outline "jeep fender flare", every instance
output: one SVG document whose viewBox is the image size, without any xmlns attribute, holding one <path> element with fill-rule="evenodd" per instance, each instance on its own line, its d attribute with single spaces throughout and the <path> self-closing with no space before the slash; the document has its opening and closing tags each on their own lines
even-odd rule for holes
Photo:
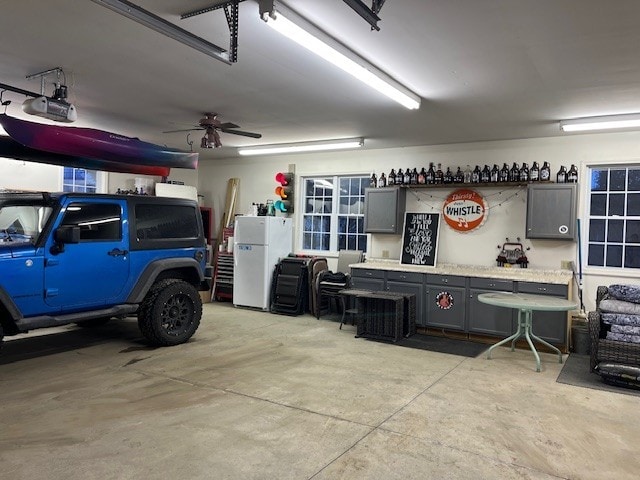
<svg viewBox="0 0 640 480">
<path fill-rule="evenodd" d="M 152 262 L 145 268 L 126 301 L 126 303 L 130 303 L 137 304 L 141 303 L 144 298 L 151 287 L 162 273 L 169 270 L 188 270 L 196 275 L 200 284 L 206 279 L 199 262 L 192 258 L 172 258 L 170 259 L 160 259 Z"/>
<path fill-rule="evenodd" d="M 21 312 L 15 303 L 12 298 L 6 291 L 3 287 L 0 287 L 0 310 L 5 309 L 8 314 L 7 320 L 14 322 L 24 317 Z"/>
</svg>

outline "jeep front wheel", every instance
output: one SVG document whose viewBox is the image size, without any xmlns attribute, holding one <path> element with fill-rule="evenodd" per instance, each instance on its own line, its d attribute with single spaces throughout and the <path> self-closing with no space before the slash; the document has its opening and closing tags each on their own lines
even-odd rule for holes
<svg viewBox="0 0 640 480">
<path fill-rule="evenodd" d="M 143 335 L 152 345 L 161 346 L 169 346 L 184 343 L 194 334 L 199 325 L 202 314 L 202 303 L 198 292 L 193 285 L 178 279 L 165 279 L 153 285 L 140 306 L 138 313 L 138 325 Z"/>
</svg>

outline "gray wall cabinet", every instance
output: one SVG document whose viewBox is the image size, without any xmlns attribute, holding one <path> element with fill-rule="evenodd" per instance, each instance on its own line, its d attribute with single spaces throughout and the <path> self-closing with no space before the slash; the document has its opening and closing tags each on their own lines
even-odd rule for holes
<svg viewBox="0 0 640 480">
<path fill-rule="evenodd" d="M 576 234 L 577 196 L 577 184 L 536 183 L 528 185 L 527 197 L 526 238 L 537 239 L 548 239 L 575 240 Z"/>
<path fill-rule="evenodd" d="M 404 218 L 406 194 L 406 189 L 398 187 L 384 187 L 382 188 L 369 188 L 365 189 L 364 218 L 364 229 L 366 233 L 377 233 L 398 234 L 402 232 Z"/>
</svg>

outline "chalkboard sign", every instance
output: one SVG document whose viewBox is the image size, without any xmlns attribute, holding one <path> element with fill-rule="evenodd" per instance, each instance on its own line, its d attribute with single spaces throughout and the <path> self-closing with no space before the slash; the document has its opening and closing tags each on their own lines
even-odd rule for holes
<svg viewBox="0 0 640 480">
<path fill-rule="evenodd" d="M 402 240 L 402 249 L 400 261 L 401 264 L 435 266 L 436 262 L 440 217 L 440 213 L 416 213 L 406 212 L 405 216 Z"/>
</svg>

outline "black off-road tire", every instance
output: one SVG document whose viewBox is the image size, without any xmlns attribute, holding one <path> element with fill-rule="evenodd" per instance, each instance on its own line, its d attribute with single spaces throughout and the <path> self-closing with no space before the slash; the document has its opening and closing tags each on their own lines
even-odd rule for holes
<svg viewBox="0 0 640 480">
<path fill-rule="evenodd" d="M 110 319 L 111 321 L 111 317 L 101 317 L 103 318 L 98 318 L 87 320 L 81 322 L 77 322 L 76 325 L 83 328 L 94 328 L 99 327 L 105 325 Z"/>
<path fill-rule="evenodd" d="M 202 314 L 202 302 L 198 292 L 194 286 L 182 280 L 176 279 L 164 279 L 153 285 L 140 306 L 138 312 L 138 323 L 140 330 L 146 339 L 154 346 L 169 346 L 184 343 L 194 334 L 199 325 Z"/>
</svg>

